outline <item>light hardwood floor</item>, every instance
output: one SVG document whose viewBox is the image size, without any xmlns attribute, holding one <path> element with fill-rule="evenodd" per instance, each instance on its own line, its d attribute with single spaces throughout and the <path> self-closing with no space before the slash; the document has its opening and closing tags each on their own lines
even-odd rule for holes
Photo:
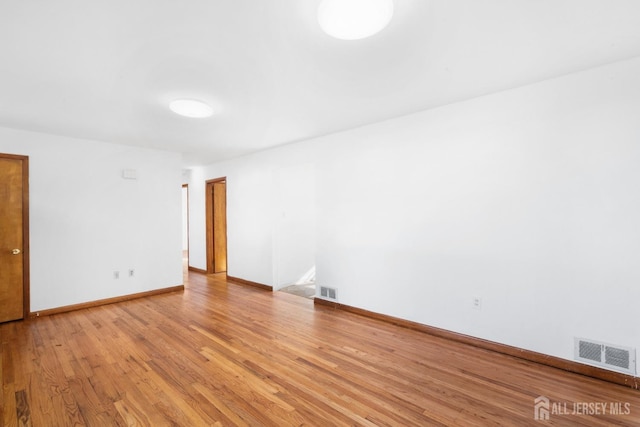
<svg viewBox="0 0 640 427">
<path fill-rule="evenodd" d="M 4 426 L 119 426 L 292 425 L 485 426 L 496 425 L 513 426 L 542 425 L 565 426 L 640 426 L 640 392 L 630 389 L 449 341 L 324 306 L 314 306 L 312 300 L 283 293 L 275 293 L 226 282 L 223 275 L 188 274 L 185 291 L 0 325 L 2 397 L 0 411 Z M 582 409 L 581 403 L 607 403 L 606 415 L 551 414 L 549 422 L 534 421 L 534 399 L 541 395 L 551 399 L 551 409 Z M 621 403 L 625 415 L 611 414 L 611 403 Z"/>
</svg>

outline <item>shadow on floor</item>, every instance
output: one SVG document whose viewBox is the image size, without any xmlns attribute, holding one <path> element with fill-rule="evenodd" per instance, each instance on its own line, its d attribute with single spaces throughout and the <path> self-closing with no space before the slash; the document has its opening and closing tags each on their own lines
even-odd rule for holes
<svg viewBox="0 0 640 427">
<path fill-rule="evenodd" d="M 307 298 L 313 299 L 315 295 L 315 286 L 314 282 L 309 284 L 297 285 L 293 285 L 285 287 L 280 289 L 280 291 Z"/>
</svg>

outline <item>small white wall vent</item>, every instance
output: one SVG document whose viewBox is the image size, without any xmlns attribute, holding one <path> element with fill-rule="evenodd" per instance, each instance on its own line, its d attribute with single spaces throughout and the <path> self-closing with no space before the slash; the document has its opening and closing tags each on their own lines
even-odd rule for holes
<svg viewBox="0 0 640 427">
<path fill-rule="evenodd" d="M 320 286 L 320 297 L 327 299 L 336 300 L 337 300 L 337 291 L 336 289 L 322 286 Z"/>
<path fill-rule="evenodd" d="M 579 338 L 574 338 L 574 360 L 580 361 L 588 364 L 636 376 L 636 354 L 635 349 L 613 345 L 601 342 Z"/>
</svg>

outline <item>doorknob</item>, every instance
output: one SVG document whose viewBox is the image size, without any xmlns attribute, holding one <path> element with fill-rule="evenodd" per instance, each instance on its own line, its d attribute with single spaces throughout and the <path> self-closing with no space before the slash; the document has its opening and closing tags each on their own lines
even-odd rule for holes
<svg viewBox="0 0 640 427">
<path fill-rule="evenodd" d="M 12 252 L 13 255 L 17 255 L 21 253 L 21 250 L 19 249 L 13 249 Z"/>
</svg>

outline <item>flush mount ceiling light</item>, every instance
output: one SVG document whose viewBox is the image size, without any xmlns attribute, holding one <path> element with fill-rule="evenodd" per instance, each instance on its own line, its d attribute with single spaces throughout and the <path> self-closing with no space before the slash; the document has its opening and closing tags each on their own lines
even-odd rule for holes
<svg viewBox="0 0 640 427">
<path fill-rule="evenodd" d="M 173 101 L 169 104 L 169 108 L 175 113 L 182 116 L 193 118 L 204 118 L 213 115 L 213 108 L 205 102 L 192 99 L 178 99 Z"/>
<path fill-rule="evenodd" d="M 322 29 L 328 34 L 336 38 L 346 40 L 355 40 L 365 38 L 374 35 L 386 27 L 389 23 L 393 15 L 394 8 L 393 0 L 322 0 L 318 8 L 318 21 Z"/>
</svg>

